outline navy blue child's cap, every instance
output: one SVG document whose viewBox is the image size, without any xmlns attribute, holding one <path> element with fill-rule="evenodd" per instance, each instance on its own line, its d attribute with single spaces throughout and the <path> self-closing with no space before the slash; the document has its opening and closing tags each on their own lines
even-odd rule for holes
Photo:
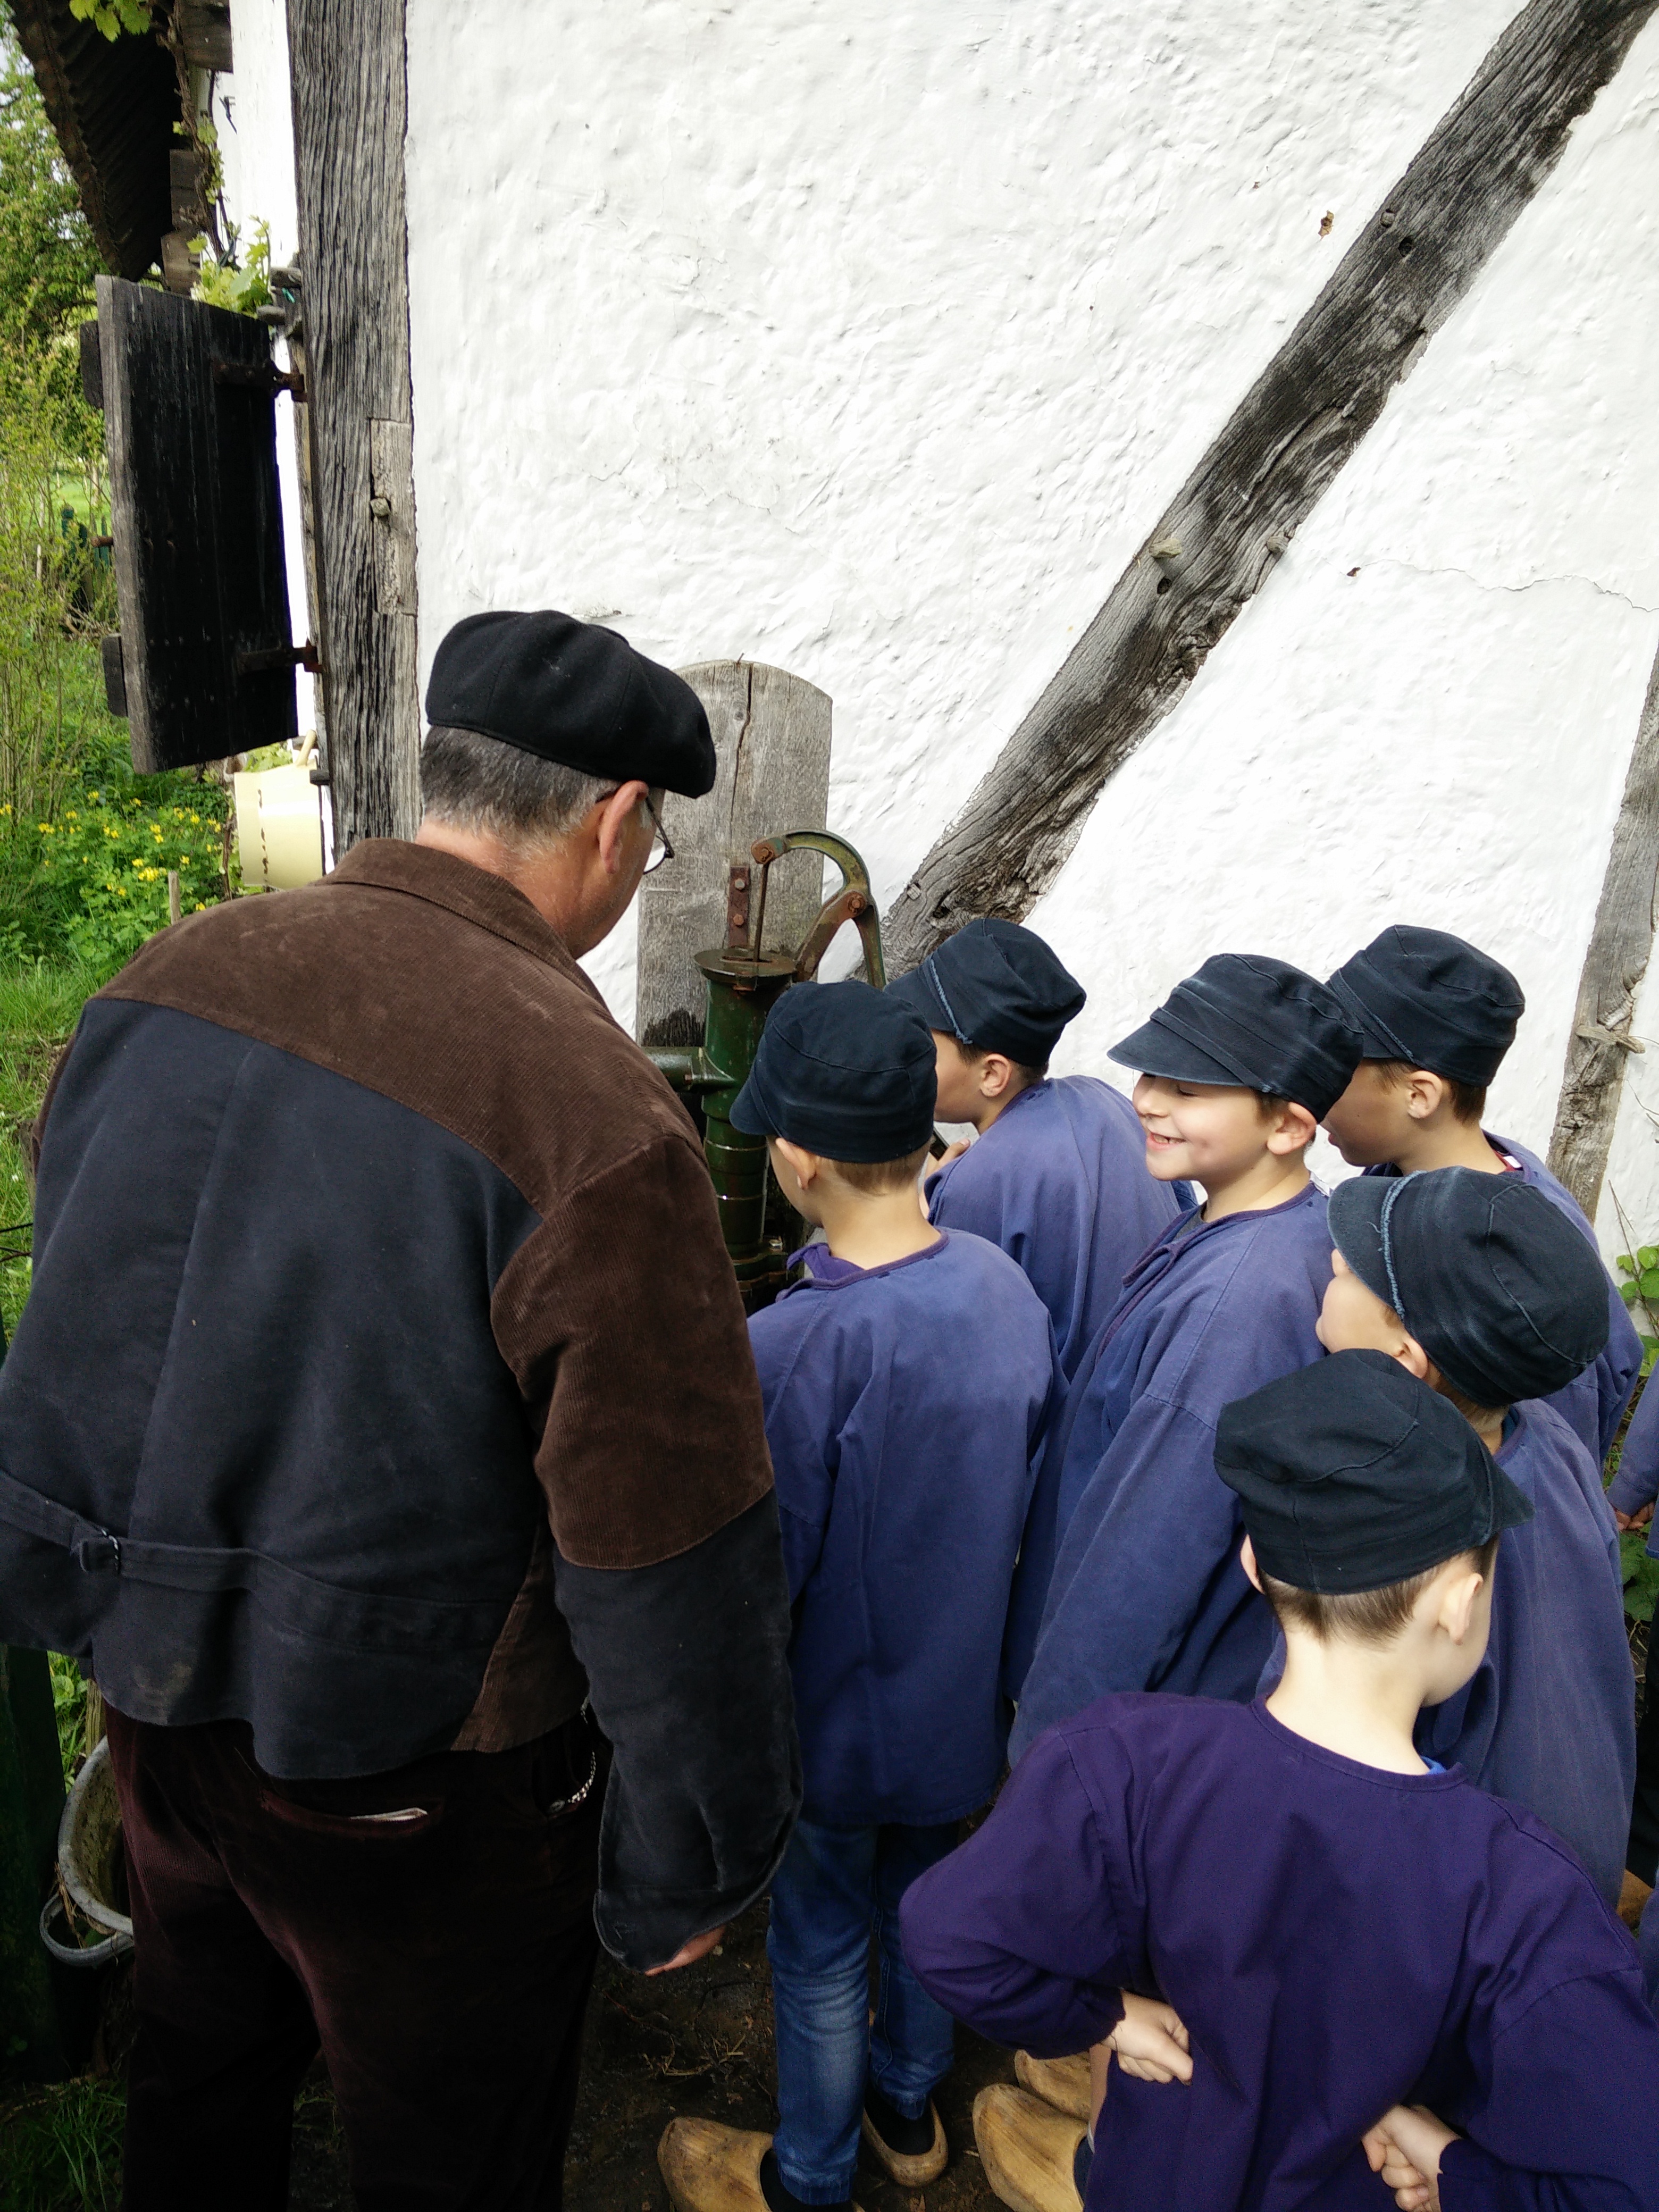
<svg viewBox="0 0 1659 2212">
<path fill-rule="evenodd" d="M 824 985 L 807 983 L 791 988 L 773 1009 L 763 1030 L 752 1071 L 730 1109 L 732 1126 L 749 1133 L 783 1138 L 828 1159 L 856 1164 L 892 1162 L 917 1152 L 931 1141 L 937 1086 L 935 1048 L 928 1028 L 912 1009 L 858 980 Z"/>
<path fill-rule="evenodd" d="M 1334 972 L 1328 982 L 1363 1036 L 1363 1058 L 1401 1061 L 1482 1089 L 1490 1085 L 1515 1036 L 1526 1001 L 1517 981 L 1504 966 L 1456 936 L 1430 929 L 1395 925 Z"/>
<path fill-rule="evenodd" d="M 1456 1409 L 1385 1352 L 1353 1349 L 1322 1358 L 1221 1409 L 1213 1458 L 1220 1479 L 1237 1492 L 1258 1563 L 1266 1574 L 1296 1589 L 1329 1595 L 1355 1594 L 1399 1583 L 1482 1546 L 1502 1529 L 1531 1519 L 1532 1505 L 1494 1462 L 1472 1426 Z"/>
<path fill-rule="evenodd" d="M 695 691 L 677 674 L 637 652 L 615 632 L 555 611 L 522 612 L 499 611 L 468 617 L 449 629 L 434 656 L 425 702 L 428 724 L 471 731 L 618 785 L 633 779 L 696 799 L 709 792 L 715 779 L 716 757 L 706 714 Z"/>
<path fill-rule="evenodd" d="M 889 995 L 914 1006 L 931 1030 L 945 1031 L 972 1049 L 999 1052 L 1023 1066 L 1045 1067 L 1064 1029 L 1085 1005 L 1086 993 L 1041 937 L 1018 925 L 994 918 L 977 918 L 956 933 L 916 969 L 888 985 Z"/>
<path fill-rule="evenodd" d="M 1598 1358 L 1609 1337 L 1608 1285 L 1599 1256 L 1582 1231 L 1545 1195 L 1512 1175 L 1455 1167 L 1399 1177 L 1356 1176 L 1338 1186 L 1328 1200 L 1331 1240 L 1356 1275 L 1395 1312 L 1452 1386 L 1480 1407 L 1493 1408 L 1558 1392 Z"/>
<path fill-rule="evenodd" d="M 1260 956 L 1217 955 L 1179 986 L 1142 1027 L 1109 1050 L 1109 1058 L 1139 1072 L 1179 1081 L 1244 1087 L 1291 1099 L 1320 1120 L 1346 1089 L 1361 1057 L 1359 1038 L 1340 1005 L 1323 984 L 1289 963 Z"/>
</svg>

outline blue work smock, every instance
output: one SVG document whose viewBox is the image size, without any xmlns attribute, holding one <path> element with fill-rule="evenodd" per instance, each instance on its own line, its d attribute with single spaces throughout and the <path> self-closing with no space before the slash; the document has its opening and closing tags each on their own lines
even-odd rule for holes
<svg viewBox="0 0 1659 2212">
<path fill-rule="evenodd" d="M 1109 1691 L 1162 1689 L 1249 1699 L 1272 1644 L 1273 1618 L 1237 1562 L 1242 1529 L 1237 1499 L 1213 1468 L 1216 1422 L 1223 1407 L 1324 1355 L 1314 1330 L 1332 1267 L 1325 1194 L 1311 1182 L 1299 1195 L 1269 1210 L 1235 1212 L 1212 1224 L 1188 1212 L 1145 1253 L 1079 1373 L 1048 1442 L 1012 1610 L 1006 1684 L 1020 1705 L 1012 1738 L 1018 1753 L 1042 1728 L 1070 1716 Z"/>
<path fill-rule="evenodd" d="M 941 1824 L 975 1810 L 991 1796 L 1001 1769 L 1008 1718 L 998 1678 L 1011 1582 L 1030 1498 L 1040 1437 L 1056 1373 L 1048 1315 L 1018 1267 L 995 1247 L 970 1234 L 949 1231 L 925 1251 L 864 1271 L 809 1246 L 810 1274 L 749 1322 L 774 1466 L 794 1623 L 789 1653 L 805 1775 L 806 1818 L 829 1826 Z"/>
<path fill-rule="evenodd" d="M 1495 1566 L 1490 1639 L 1480 1668 L 1464 1689 L 1420 1715 L 1415 1735 L 1419 1752 L 1449 1766 L 1455 1762 L 1480 1787 L 1526 1808 L 1572 1846 L 1609 1904 L 1620 1894 L 1635 1776 L 1635 1721 L 1616 1530 L 1595 1462 L 1551 1401 L 1539 1400 L 1513 1409 L 1496 1461 L 1534 1505 L 1534 1519 L 1504 1532 Z"/>
<path fill-rule="evenodd" d="M 1159 1182 L 1146 1169 L 1145 1136 L 1131 1102 L 1112 1085 L 1092 1078 L 1079 1076 L 1044 1080 L 1021 1092 L 963 1156 L 937 1174 L 928 1189 L 929 1218 L 940 1228 L 966 1230 L 998 1245 L 1021 1267 L 1050 1313 L 1060 1368 L 1068 1381 L 1121 1292 L 1124 1279 L 1139 1256 L 1194 1200 L 1188 1184 Z"/>
</svg>

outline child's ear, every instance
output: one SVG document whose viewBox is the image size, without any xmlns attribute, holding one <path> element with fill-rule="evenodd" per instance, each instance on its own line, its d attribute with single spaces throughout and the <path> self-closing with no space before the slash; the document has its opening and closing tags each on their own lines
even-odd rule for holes
<svg viewBox="0 0 1659 2212">
<path fill-rule="evenodd" d="M 802 1189 L 810 1188 L 820 1174 L 820 1163 L 817 1156 L 785 1139 L 778 1137 L 770 1140 L 776 1152 L 787 1164 Z"/>
<path fill-rule="evenodd" d="M 978 1082 L 981 1093 L 988 1100 L 994 1100 L 1004 1095 L 1013 1078 L 1013 1063 L 1001 1054 L 988 1053 L 978 1067 Z"/>
<path fill-rule="evenodd" d="M 1261 1591 L 1261 1576 L 1251 1539 L 1247 1533 L 1243 1539 L 1239 1553 L 1240 1562 L 1247 1577 L 1258 1592 Z"/>
<path fill-rule="evenodd" d="M 1267 1139 L 1269 1152 L 1284 1156 L 1304 1151 L 1317 1134 L 1317 1123 L 1310 1110 L 1294 1101 L 1285 1100 L 1281 1103 L 1273 1127 Z"/>
<path fill-rule="evenodd" d="M 1466 1570 L 1451 1579 L 1443 1593 L 1437 1622 L 1453 1644 L 1462 1646 L 1471 1632 L 1475 1604 L 1486 1577 L 1477 1571 Z"/>
<path fill-rule="evenodd" d="M 1443 1378 L 1419 1342 L 1402 1328 L 1402 1346 L 1393 1356 L 1419 1379 L 1437 1390 Z"/>
<path fill-rule="evenodd" d="M 1410 1071 L 1407 1091 L 1407 1111 L 1411 1118 L 1425 1121 L 1436 1114 L 1449 1094 L 1444 1079 L 1432 1072 L 1422 1068 Z"/>
</svg>

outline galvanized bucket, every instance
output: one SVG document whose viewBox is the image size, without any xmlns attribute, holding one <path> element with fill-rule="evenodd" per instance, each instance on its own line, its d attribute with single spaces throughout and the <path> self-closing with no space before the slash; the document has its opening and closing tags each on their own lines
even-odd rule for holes
<svg viewBox="0 0 1659 2212">
<path fill-rule="evenodd" d="M 49 1953 L 64 1964 L 80 1969 L 100 1969 L 133 1950 L 131 1918 L 117 1905 L 121 1826 L 119 1804 L 106 1737 L 88 1756 L 70 1793 L 58 1830 L 58 1858 L 61 1886 L 80 1916 L 106 1935 L 86 1945 L 77 1943 L 61 1896 L 54 1893 L 40 1915 L 40 1934 Z"/>
</svg>

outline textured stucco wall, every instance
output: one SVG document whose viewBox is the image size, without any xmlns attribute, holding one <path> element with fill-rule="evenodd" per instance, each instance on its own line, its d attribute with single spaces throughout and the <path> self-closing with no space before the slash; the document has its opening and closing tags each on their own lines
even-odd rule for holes
<svg viewBox="0 0 1659 2212">
<path fill-rule="evenodd" d="M 835 698 L 831 812 L 890 898 L 1046 682 L 1188 468 L 1515 9 L 1504 0 L 1179 0 L 1152 15 L 1121 0 L 748 0 L 738 6 L 409 3 L 408 181 L 422 666 L 448 623 L 484 605 L 558 605 L 607 620 L 671 663 L 744 653 L 798 671 Z M 1108 789 L 1058 887 L 1034 917 L 1091 989 L 1063 1064 L 1108 1072 L 1103 1048 L 1210 950 L 1267 949 L 1322 970 L 1391 918 L 1456 927 L 1510 961 L 1534 1006 L 1497 1098 L 1496 1122 L 1529 1144 L 1547 1142 L 1576 980 L 1659 619 L 1653 331 L 1659 303 L 1659 25 L 1577 131 L 1559 168 L 1182 704 Z M 1637 1062 L 1612 1176 L 1644 1234 L 1659 1231 L 1659 1173 Z M 632 939 L 626 929 L 592 963 L 623 1019 L 631 1002 Z M 239 74 L 246 22 L 276 0 L 237 0 Z M 1639 1019 L 1659 1030 L 1659 981 Z"/>
</svg>

